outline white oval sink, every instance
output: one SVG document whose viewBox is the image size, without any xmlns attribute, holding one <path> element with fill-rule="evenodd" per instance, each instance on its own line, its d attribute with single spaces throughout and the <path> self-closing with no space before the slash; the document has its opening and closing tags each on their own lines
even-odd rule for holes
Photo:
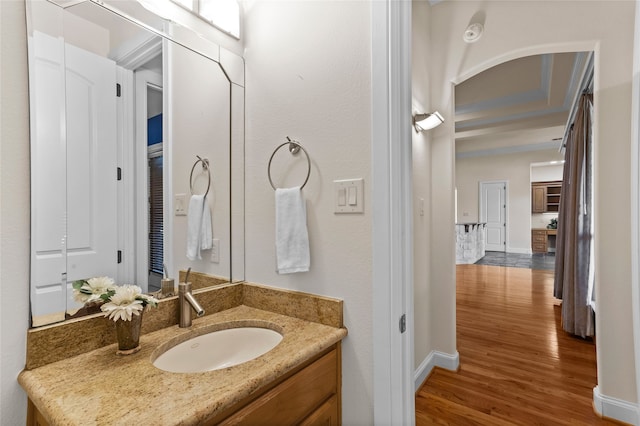
<svg viewBox="0 0 640 426">
<path fill-rule="evenodd" d="M 153 362 L 154 366 L 165 371 L 180 373 L 190 373 L 210 371 L 230 367 L 252 360 L 269 351 L 279 344 L 283 337 L 280 333 L 270 329 L 255 327 L 240 327 L 220 330 L 195 337 L 172 347 L 163 353 Z"/>
</svg>

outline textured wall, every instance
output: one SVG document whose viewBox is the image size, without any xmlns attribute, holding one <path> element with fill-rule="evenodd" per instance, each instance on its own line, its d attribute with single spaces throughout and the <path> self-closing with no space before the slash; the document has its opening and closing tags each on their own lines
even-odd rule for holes
<svg viewBox="0 0 640 426">
<path fill-rule="evenodd" d="M 0 1 L 0 223 L 0 319 L 0 424 L 15 425 L 26 423 L 26 396 L 15 379 L 25 364 L 26 333 L 29 323 L 29 231 L 30 227 L 29 204 L 29 138 L 27 64 L 25 9 L 24 0 Z"/>
<path fill-rule="evenodd" d="M 343 345 L 343 419 L 345 424 L 372 424 L 373 407 L 372 362 L 371 214 L 370 205 L 371 161 L 371 52 L 370 3 L 354 1 L 328 2 L 298 2 L 260 1 L 247 3 L 245 20 L 246 38 L 245 44 L 246 78 L 246 278 L 253 282 L 337 297 L 344 299 L 344 322 L 350 332 Z M 312 267 L 309 272 L 278 276 L 275 271 L 274 230 L 274 193 L 267 178 L 267 163 L 274 150 L 287 136 L 300 141 L 308 151 L 312 161 L 311 176 L 303 191 L 306 203 Z M 364 214 L 338 215 L 333 213 L 334 198 L 333 179 L 364 178 Z M 282 148 L 274 161 L 273 178 L 280 186 L 296 186 L 302 183 L 307 168 L 304 160 L 297 162 Z"/>
</svg>

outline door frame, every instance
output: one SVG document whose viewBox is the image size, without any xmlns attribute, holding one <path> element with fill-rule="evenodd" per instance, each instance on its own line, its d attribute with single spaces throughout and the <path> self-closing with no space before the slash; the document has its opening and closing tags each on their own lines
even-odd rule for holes
<svg viewBox="0 0 640 426">
<path fill-rule="evenodd" d="M 485 222 L 486 218 L 484 214 L 484 208 L 486 201 L 483 196 L 483 186 L 487 184 L 504 184 L 505 207 L 504 208 L 505 218 L 504 249 L 504 253 L 508 252 L 509 232 L 509 205 L 508 201 L 509 187 L 509 181 L 504 179 L 498 180 L 479 181 L 479 194 L 478 198 L 479 208 L 479 214 L 478 216 L 479 222 Z M 485 237 L 485 243 L 486 241 L 486 235 Z"/>
<path fill-rule="evenodd" d="M 372 284 L 373 372 L 373 413 L 375 425 L 415 425 L 413 299 L 412 177 L 411 96 L 411 38 L 412 6 L 410 1 L 386 0 L 371 2 L 372 68 L 371 88 L 372 92 L 371 141 L 372 171 L 372 235 L 373 249 Z M 399 319 L 406 314 L 406 333 L 399 332 Z"/>
<path fill-rule="evenodd" d="M 148 241 L 149 223 L 148 214 L 149 210 L 148 197 L 148 147 L 146 142 L 147 138 L 147 91 L 151 86 L 161 91 L 163 90 L 163 76 L 149 70 L 144 69 L 135 72 L 136 109 L 135 118 L 136 123 L 135 130 L 136 135 L 134 148 L 135 154 L 135 164 L 136 218 L 136 268 L 135 273 L 136 281 L 143 291 L 147 292 L 149 269 L 148 254 L 149 246 Z"/>
</svg>

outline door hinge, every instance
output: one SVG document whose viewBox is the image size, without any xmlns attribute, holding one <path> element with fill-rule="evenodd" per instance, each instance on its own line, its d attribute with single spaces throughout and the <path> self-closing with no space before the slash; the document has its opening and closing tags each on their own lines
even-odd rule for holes
<svg viewBox="0 0 640 426">
<path fill-rule="evenodd" d="M 117 180 L 120 181 L 122 180 L 122 169 L 119 167 L 117 167 Z"/>
<path fill-rule="evenodd" d="M 117 252 L 117 262 L 118 264 L 122 263 L 122 252 L 123 251 L 119 250 Z"/>
<path fill-rule="evenodd" d="M 116 83 L 116 95 L 117 97 L 121 97 L 121 85 L 118 83 Z"/>
<path fill-rule="evenodd" d="M 404 314 L 400 317 L 399 324 L 399 328 L 401 333 L 404 333 L 406 330 L 406 314 Z"/>
</svg>

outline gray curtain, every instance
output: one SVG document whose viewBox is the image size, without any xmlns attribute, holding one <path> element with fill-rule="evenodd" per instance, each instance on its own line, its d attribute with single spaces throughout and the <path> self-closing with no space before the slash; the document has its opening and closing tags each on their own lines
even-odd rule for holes
<svg viewBox="0 0 640 426">
<path fill-rule="evenodd" d="M 562 326 L 565 331 L 583 337 L 595 335 L 594 322 L 594 314 L 590 304 L 593 281 L 592 188 L 592 122 L 593 94 L 582 94 L 576 114 L 566 145 L 564 171 L 558 222 L 554 290 L 554 296 L 562 300 Z"/>
</svg>

